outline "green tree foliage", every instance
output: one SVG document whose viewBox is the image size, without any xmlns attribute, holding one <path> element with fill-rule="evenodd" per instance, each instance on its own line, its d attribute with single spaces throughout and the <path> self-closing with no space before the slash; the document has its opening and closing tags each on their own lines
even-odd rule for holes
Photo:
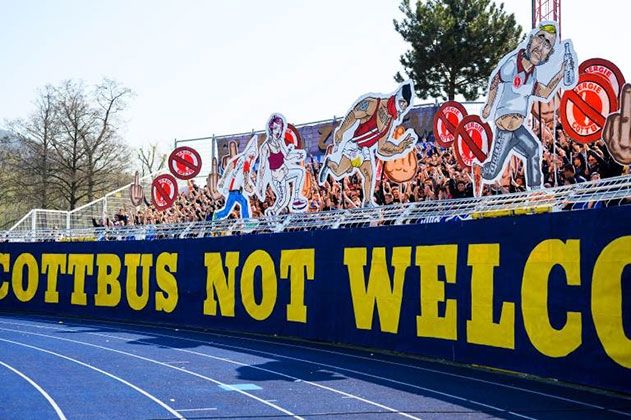
<svg viewBox="0 0 631 420">
<path fill-rule="evenodd" d="M 422 98 L 435 97 L 452 100 L 460 93 L 467 100 L 475 100 L 485 89 L 489 76 L 499 61 L 506 53 L 515 48 L 522 36 L 522 27 L 516 23 L 514 14 L 505 12 L 503 3 L 498 6 L 491 0 L 417 0 L 414 10 L 407 0 L 403 0 L 400 9 L 405 16 L 399 21 L 394 21 L 395 30 L 411 45 L 411 49 L 401 56 L 400 62 L 404 68 L 406 75 L 414 81 L 418 95 Z M 405 78 L 398 72 L 394 78 L 400 82 Z"/>
</svg>

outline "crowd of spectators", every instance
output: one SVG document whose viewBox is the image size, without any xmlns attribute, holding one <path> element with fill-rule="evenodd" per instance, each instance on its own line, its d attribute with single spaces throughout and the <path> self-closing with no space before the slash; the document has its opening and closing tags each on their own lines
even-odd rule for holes
<svg viewBox="0 0 631 420">
<path fill-rule="evenodd" d="M 404 183 L 393 182 L 383 175 L 383 171 L 379 167 L 376 182 L 374 201 L 379 205 L 471 197 L 473 189 L 470 170 L 464 170 L 458 165 L 452 148 L 443 148 L 436 145 L 431 136 L 420 139 L 416 147 L 418 169 L 414 178 Z M 543 148 L 542 167 L 545 187 L 561 186 L 620 175 L 629 172 L 629 168 L 617 164 L 610 156 L 604 143 L 600 141 L 588 144 L 582 144 L 571 139 L 559 124 L 553 128 L 550 121 L 543 121 L 541 131 L 536 117 L 533 122 L 535 133 L 540 134 Z M 208 185 L 202 186 L 188 180 L 186 185 L 181 191 L 172 207 L 160 212 L 147 202 L 141 210 L 122 208 L 110 219 L 94 221 L 94 225 L 165 224 L 210 220 L 214 212 L 223 207 L 224 199 L 212 191 Z M 311 159 L 306 163 L 308 212 L 318 212 L 340 209 L 350 209 L 360 207 L 363 200 L 360 178 L 357 174 L 337 182 L 330 177 L 322 187 L 316 181 L 320 163 Z M 518 157 L 512 157 L 501 178 L 495 184 L 484 186 L 483 195 L 491 195 L 525 191 L 524 165 Z M 263 217 L 265 209 L 272 206 L 275 198 L 269 188 L 265 200 L 251 199 L 252 218 Z M 239 218 L 237 209 L 228 217 Z"/>
</svg>

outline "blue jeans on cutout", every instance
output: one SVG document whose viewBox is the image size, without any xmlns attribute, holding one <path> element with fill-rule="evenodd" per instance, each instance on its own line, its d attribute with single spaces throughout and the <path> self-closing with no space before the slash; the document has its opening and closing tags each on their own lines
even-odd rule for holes
<svg viewBox="0 0 631 420">
<path fill-rule="evenodd" d="M 215 211 L 214 218 L 215 220 L 223 219 L 228 216 L 236 204 L 238 204 L 240 208 L 240 214 L 241 218 L 246 219 L 250 217 L 249 213 L 249 209 L 248 202 L 240 190 L 230 190 L 224 207 L 216 212 Z"/>
</svg>

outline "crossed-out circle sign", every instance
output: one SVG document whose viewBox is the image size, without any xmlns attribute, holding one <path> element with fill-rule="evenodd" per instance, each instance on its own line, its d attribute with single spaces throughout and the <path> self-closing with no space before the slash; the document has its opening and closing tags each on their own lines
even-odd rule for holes
<svg viewBox="0 0 631 420">
<path fill-rule="evenodd" d="M 463 105 L 455 101 L 447 101 L 441 105 L 434 116 L 433 123 L 433 130 L 435 139 L 438 144 L 443 147 L 450 147 L 455 139 L 456 131 L 459 124 L 467 114 L 467 112 Z"/>
<path fill-rule="evenodd" d="M 187 146 L 182 146 L 173 150 L 169 157 L 168 162 L 169 168 L 172 174 L 176 177 L 183 180 L 192 179 L 200 173 L 202 164 L 201 157 L 197 151 Z"/>
<path fill-rule="evenodd" d="M 562 96 L 560 108 L 560 116 L 563 127 L 574 140 L 584 144 L 599 140 L 602 135 L 602 130 L 605 124 L 607 116 L 618 109 L 617 98 L 613 88 L 607 79 L 597 74 L 589 73 L 582 73 L 579 77 L 578 83 L 574 89 L 566 91 Z"/>
<path fill-rule="evenodd" d="M 455 157 L 459 164 L 465 169 L 470 169 L 475 159 L 481 163 L 485 161 L 491 149 L 493 136 L 491 128 L 487 123 L 483 122 L 479 116 L 475 115 L 469 115 L 464 117 L 457 128 L 455 138 L 453 145 Z"/>
<path fill-rule="evenodd" d="M 303 148 L 303 143 L 302 139 L 298 130 L 294 125 L 289 123 L 287 126 L 284 137 L 285 143 L 287 145 L 293 144 L 297 150 Z"/>
<path fill-rule="evenodd" d="M 178 192 L 177 181 L 171 174 L 163 174 L 155 178 L 152 183 L 151 190 L 152 203 L 157 210 L 162 211 L 172 206 L 177 196 Z"/>
<path fill-rule="evenodd" d="M 616 97 L 619 97 L 620 90 L 625 82 L 625 78 L 619 68 L 613 63 L 605 59 L 599 58 L 592 58 L 581 63 L 579 67 L 579 73 L 597 74 L 607 79 L 613 88 Z"/>
</svg>

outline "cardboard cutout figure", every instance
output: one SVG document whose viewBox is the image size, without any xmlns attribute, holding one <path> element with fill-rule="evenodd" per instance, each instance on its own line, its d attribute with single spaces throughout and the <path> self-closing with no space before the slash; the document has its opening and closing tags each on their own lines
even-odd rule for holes
<svg viewBox="0 0 631 420">
<path fill-rule="evenodd" d="M 285 136 L 288 125 L 284 116 L 278 113 L 273 113 L 266 123 L 266 138 L 259 148 L 259 166 L 257 174 L 257 185 L 256 192 L 260 200 L 264 202 L 267 185 L 271 186 L 275 199 L 273 206 L 266 209 L 265 214 L 269 216 L 280 214 L 285 208 L 292 212 L 305 212 L 308 202 L 302 193 L 305 176 L 305 169 L 301 165 L 307 154 L 304 150 L 296 150 L 293 144 L 286 145 Z"/>
<path fill-rule="evenodd" d="M 401 158 L 385 161 L 383 167 L 384 175 L 391 181 L 397 183 L 402 183 L 410 181 L 416 176 L 418 169 L 418 162 L 416 150 L 412 149 L 409 153 Z M 405 128 L 402 126 L 398 126 L 393 133 L 393 137 L 398 140 L 405 132 Z"/>
<path fill-rule="evenodd" d="M 134 176 L 134 180 L 132 184 L 131 184 L 129 188 L 130 194 L 130 200 L 134 206 L 140 206 L 144 202 L 145 198 L 143 188 L 139 181 L 139 173 L 140 172 L 136 171 Z"/>
<path fill-rule="evenodd" d="M 620 111 L 612 113 L 607 117 L 603 132 L 603 139 L 606 144 L 608 151 L 615 161 L 621 165 L 631 165 L 631 84 L 625 83 L 621 90 L 619 99 Z"/>
<path fill-rule="evenodd" d="M 254 192 L 254 187 L 251 175 L 253 166 L 258 156 L 257 141 L 257 136 L 253 136 L 247 144 L 243 152 L 233 157 L 227 161 L 222 177 L 217 184 L 217 188 L 219 192 L 225 199 L 225 203 L 224 207 L 213 214 L 213 220 L 218 220 L 226 218 L 237 204 L 239 207 L 241 219 L 247 219 L 251 217 L 251 211 L 249 199 Z"/>
<path fill-rule="evenodd" d="M 409 110 L 414 98 L 414 88 L 412 80 L 408 80 L 399 85 L 396 91 L 389 94 L 371 93 L 362 96 L 355 102 L 347 113 L 340 126 L 336 128 L 334 135 L 334 148 L 332 153 L 326 157 L 319 174 L 319 183 L 323 186 L 329 173 L 337 180 L 350 176 L 358 171 L 363 181 L 362 185 L 363 199 L 362 205 L 372 207 L 376 206 L 373 199 L 376 179 L 376 156 L 383 160 L 390 160 L 405 157 L 413 148 L 419 138 L 411 127 L 395 139 L 394 135 L 395 129 L 402 121 Z"/>
<path fill-rule="evenodd" d="M 487 101 L 482 111 L 482 118 L 488 121 L 493 120 L 494 138 L 493 150 L 485 162 L 480 162 L 481 166 L 474 164 L 474 196 L 481 196 L 483 184 L 491 183 L 499 178 L 511 155 L 517 155 L 522 158 L 525 164 L 526 188 L 530 190 L 543 188 L 542 163 L 542 147 L 531 129 L 525 124 L 533 99 L 547 101 L 561 88 L 561 82 L 566 90 L 573 88 L 578 80 L 577 58 L 570 40 L 562 41 L 559 53 L 554 54 L 555 48 L 559 48 L 558 29 L 556 22 L 543 22 L 530 33 L 526 40 L 501 60 L 489 79 L 489 89 Z M 556 73 L 545 83 L 544 73 L 551 71 Z"/>
</svg>

